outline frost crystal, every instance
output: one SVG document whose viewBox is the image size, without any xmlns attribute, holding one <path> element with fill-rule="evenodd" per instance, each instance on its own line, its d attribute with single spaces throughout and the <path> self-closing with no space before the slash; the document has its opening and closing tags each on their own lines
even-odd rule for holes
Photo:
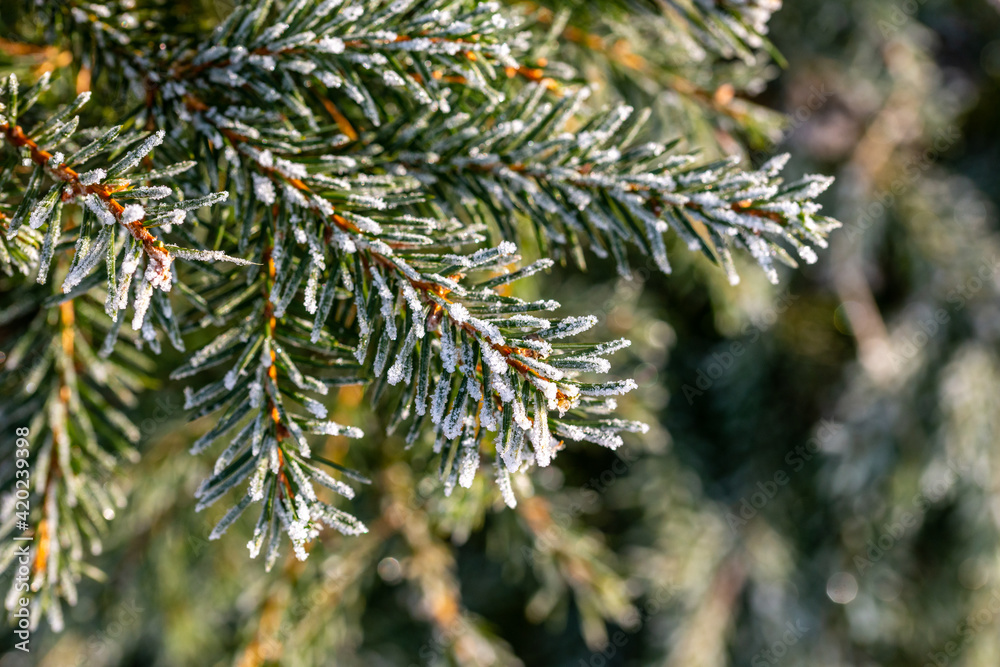
<svg viewBox="0 0 1000 667">
<path fill-rule="evenodd" d="M 321 39 L 315 46 L 316 50 L 322 53 L 337 54 L 343 53 L 345 48 L 344 42 L 340 38 L 327 36 Z"/>
<path fill-rule="evenodd" d="M 48 219 L 55 204 L 55 199 L 47 197 L 37 203 L 32 210 L 30 215 L 29 226 L 33 229 L 37 229 L 43 225 Z"/>
<path fill-rule="evenodd" d="M 120 220 L 122 224 L 130 224 L 142 220 L 145 216 L 145 211 L 141 205 L 132 204 L 125 207 L 121 214 Z"/>
<path fill-rule="evenodd" d="M 252 174 L 254 193 L 257 199 L 262 203 L 266 205 L 272 205 L 276 200 L 276 192 L 273 183 L 270 178 L 256 174 Z"/>
<path fill-rule="evenodd" d="M 500 490 L 503 499 L 506 506 L 512 509 L 516 507 L 517 503 L 516 498 L 511 485 L 510 475 L 507 470 L 498 464 L 497 469 L 497 485 Z"/>
<path fill-rule="evenodd" d="M 107 225 L 111 225 L 115 223 L 115 217 L 107 207 L 106 203 L 99 197 L 93 194 L 88 194 L 83 201 L 85 206 L 95 214 L 102 224 Z"/>
<path fill-rule="evenodd" d="M 106 171 L 100 168 L 96 168 L 79 175 L 78 180 L 81 185 L 88 186 L 93 185 L 103 180 L 106 176 Z"/>
<path fill-rule="evenodd" d="M 152 283 L 147 280 L 143 280 L 140 284 L 137 290 L 134 305 L 134 317 L 132 323 L 133 330 L 137 331 L 141 330 L 146 312 L 151 300 L 153 289 Z"/>
</svg>

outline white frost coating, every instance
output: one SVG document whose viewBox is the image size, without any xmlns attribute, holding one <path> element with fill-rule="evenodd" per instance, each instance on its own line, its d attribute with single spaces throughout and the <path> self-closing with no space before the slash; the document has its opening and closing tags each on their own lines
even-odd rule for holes
<svg viewBox="0 0 1000 667">
<path fill-rule="evenodd" d="M 480 456 L 475 446 L 473 441 L 472 445 L 463 447 L 462 458 L 459 464 L 459 485 L 465 488 L 471 488 L 480 464 Z"/>
<path fill-rule="evenodd" d="M 249 484 L 248 493 L 252 501 L 256 502 L 262 500 L 264 496 L 264 483 L 267 472 L 267 457 L 261 457 L 254 474 L 251 478 Z"/>
<path fill-rule="evenodd" d="M 316 400 L 309 398 L 304 398 L 303 404 L 312 415 L 319 419 L 325 419 L 328 413 L 326 406 Z"/>
<path fill-rule="evenodd" d="M 106 242 L 107 236 L 102 234 L 93 244 L 90 239 L 85 237 L 78 238 L 75 249 L 76 264 L 66 276 L 62 285 L 62 293 L 68 293 L 84 279 L 99 262 L 107 243 L 102 243 L 102 236 Z"/>
<path fill-rule="evenodd" d="M 458 351 L 453 336 L 450 326 L 443 326 L 440 339 L 441 345 L 441 350 L 440 354 L 443 367 L 448 374 L 455 372 L 459 359 Z"/>
<path fill-rule="evenodd" d="M 284 68 L 293 71 L 306 75 L 311 74 L 316 68 L 316 64 L 310 61 L 299 59 L 283 62 Z"/>
<path fill-rule="evenodd" d="M 317 18 L 324 18 L 342 3 L 343 0 L 324 0 L 314 11 L 314 16 Z"/>
<path fill-rule="evenodd" d="M 309 200 L 304 196 L 300 190 L 287 182 L 282 188 L 285 200 L 286 209 L 291 210 L 291 205 L 296 205 L 305 208 L 310 208 Z"/>
<path fill-rule="evenodd" d="M 222 251 L 216 250 L 203 250 L 183 248 L 175 248 L 172 253 L 179 258 L 189 260 L 212 261 L 224 261 L 239 265 L 248 265 L 254 263 L 248 260 L 233 257 L 228 255 Z"/>
<path fill-rule="evenodd" d="M 162 143 L 165 136 L 165 131 L 161 129 L 144 140 L 140 146 L 130 152 L 115 165 L 115 171 L 119 174 L 123 173 L 133 168 L 154 148 Z"/>
<path fill-rule="evenodd" d="M 382 227 L 375 220 L 363 215 L 351 212 L 345 212 L 344 216 L 354 224 L 362 232 L 374 235 L 380 235 L 382 232 Z"/>
<path fill-rule="evenodd" d="M 431 402 L 431 415 L 432 423 L 436 424 L 440 423 L 447 405 L 447 400 L 450 393 L 451 383 L 449 377 L 441 376 L 438 380 Z"/>
<path fill-rule="evenodd" d="M 322 71 L 319 76 L 321 82 L 326 86 L 330 88 L 339 88 L 343 83 L 343 79 L 332 72 L 326 71 Z"/>
<path fill-rule="evenodd" d="M 319 287 L 319 281 L 321 268 L 315 262 L 311 265 L 304 296 L 304 305 L 309 314 L 315 314 L 318 307 L 317 295 Z"/>
<path fill-rule="evenodd" d="M 310 432 L 316 434 L 331 435 L 335 436 L 342 435 L 351 438 L 361 438 L 364 434 L 359 428 L 351 426 L 346 426 L 333 422 L 327 421 L 310 426 Z"/>
<path fill-rule="evenodd" d="M 386 326 L 385 332 L 391 340 L 397 339 L 397 330 L 395 318 L 395 299 L 385 280 L 381 271 L 376 270 L 371 274 L 376 285 L 381 301 L 380 311 Z"/>
<path fill-rule="evenodd" d="M 482 427 L 494 432 L 497 430 L 497 426 L 496 413 L 491 400 L 482 401 L 479 416 L 480 423 Z"/>
<path fill-rule="evenodd" d="M 506 468 L 510 471 L 516 471 L 520 468 L 525 457 L 522 446 L 525 431 L 515 424 L 511 429 L 508 436 L 504 441 L 502 451 L 498 442 L 497 448 L 502 457 L 503 462 Z"/>
<path fill-rule="evenodd" d="M 163 199 L 171 195 L 174 191 L 168 186 L 143 186 L 131 189 L 128 193 L 131 197 L 136 198 Z"/>
<path fill-rule="evenodd" d="M 252 539 L 247 544 L 251 559 L 255 559 L 259 554 L 265 535 L 259 526 L 254 528 L 254 533 Z"/>
<path fill-rule="evenodd" d="M 468 405 L 467 394 L 460 391 L 456 398 L 456 403 L 444 421 L 442 427 L 442 434 L 449 439 L 457 437 L 461 434 L 464 427 L 467 409 Z"/>
<path fill-rule="evenodd" d="M 172 281 L 171 267 L 173 260 L 173 256 L 163 250 L 154 249 L 147 251 L 148 263 L 145 272 L 145 277 L 151 284 L 154 288 L 158 288 L 162 291 L 166 292 L 171 289 Z"/>
<path fill-rule="evenodd" d="M 627 379 L 607 383 L 581 386 L 580 391 L 581 395 L 599 397 L 606 396 L 623 395 L 637 388 L 637 385 L 633 379 Z"/>
<path fill-rule="evenodd" d="M 153 289 L 152 283 L 147 280 L 143 280 L 137 289 L 134 305 L 135 310 L 132 325 L 133 330 L 140 331 L 142 327 L 146 312 L 151 300 Z"/>
<path fill-rule="evenodd" d="M 598 321 L 596 317 L 591 315 L 580 317 L 570 317 L 566 318 L 548 330 L 539 335 L 547 339 L 555 339 L 573 336 L 588 330 L 597 324 Z"/>
<path fill-rule="evenodd" d="M 813 174 L 805 175 L 802 180 L 808 183 L 807 187 L 804 190 L 799 196 L 806 199 L 814 199 L 827 190 L 835 180 L 832 176 Z"/>
<path fill-rule="evenodd" d="M 510 476 L 507 470 L 498 464 L 496 482 L 506 506 L 512 509 L 516 507 L 517 503 L 511 484 Z"/>
<path fill-rule="evenodd" d="M 460 324 L 468 320 L 469 316 L 468 311 L 463 304 L 455 302 L 448 305 L 448 312 L 451 319 Z"/>
<path fill-rule="evenodd" d="M 412 312 L 417 338 L 423 339 L 425 332 L 423 313 L 423 304 L 418 293 L 408 281 L 401 281 L 403 296 Z"/>
<path fill-rule="evenodd" d="M 116 294 L 115 304 L 117 309 L 123 309 L 127 307 L 128 303 L 128 295 L 133 275 L 137 267 L 140 255 L 139 253 L 131 253 L 126 256 L 122 263 L 121 272 L 122 278 L 118 286 L 118 290 Z"/>
<path fill-rule="evenodd" d="M 309 473 L 313 480 L 324 486 L 351 500 L 355 495 L 354 490 L 346 484 L 332 477 L 324 471 L 317 468 L 311 468 Z"/>
<path fill-rule="evenodd" d="M 276 61 L 272 55 L 251 54 L 247 59 L 249 63 L 266 71 L 274 71 L 276 65 Z"/>
<path fill-rule="evenodd" d="M 410 329 L 399 352 L 395 361 L 388 371 L 387 376 L 388 383 L 393 386 L 404 380 L 408 380 L 412 372 L 412 352 L 417 336 L 417 331 L 424 328 L 418 325 L 414 325 Z"/>
<path fill-rule="evenodd" d="M 352 22 L 356 21 L 364 14 L 364 10 L 362 6 L 355 5 L 346 7 L 340 12 L 346 22 Z"/>
<path fill-rule="evenodd" d="M 604 446 L 610 449 L 615 450 L 623 444 L 621 436 L 615 433 L 600 429 L 586 426 L 565 425 L 563 429 L 565 436 L 577 441 L 583 440 Z"/>
<path fill-rule="evenodd" d="M 784 153 L 776 156 L 767 161 L 758 171 L 765 173 L 771 176 L 775 175 L 783 169 L 791 157 L 789 153 Z"/>
<path fill-rule="evenodd" d="M 527 339 L 519 342 L 520 347 L 538 352 L 542 358 L 546 358 L 553 354 L 554 349 L 549 342 L 544 340 Z"/>
<path fill-rule="evenodd" d="M 585 368 L 574 370 L 585 370 L 589 372 L 602 373 L 607 373 L 611 370 L 611 365 L 609 361 L 603 358 L 590 356 L 581 356 L 577 357 L 561 357 L 560 362 L 580 363 Z"/>
<path fill-rule="evenodd" d="M 150 282 L 152 286 L 166 292 L 170 290 L 172 281 L 171 265 L 173 261 L 173 257 L 165 251 L 153 249 L 147 252 L 148 262 L 145 273 L 146 280 Z"/>
<path fill-rule="evenodd" d="M 538 467 L 545 467 L 550 464 L 555 454 L 551 437 L 548 426 L 547 407 L 537 393 L 534 398 L 534 417 L 532 426 L 528 436 L 534 447 Z"/>
<path fill-rule="evenodd" d="M 348 199 L 364 207 L 371 208 L 377 210 L 386 210 L 389 206 L 387 202 L 382 197 L 365 194 L 358 194 L 348 193 Z"/>
<path fill-rule="evenodd" d="M 385 70 L 383 73 L 383 79 L 386 85 L 393 87 L 405 87 L 405 80 L 396 72 L 392 70 Z"/>
<path fill-rule="evenodd" d="M 281 158 L 275 158 L 275 168 L 278 172 L 287 177 L 301 179 L 308 177 L 308 171 L 304 165 Z"/>
<path fill-rule="evenodd" d="M 250 383 L 249 390 L 249 399 L 252 408 L 259 408 L 262 403 L 263 395 L 263 387 L 261 383 L 257 381 Z"/>
<path fill-rule="evenodd" d="M 84 205 L 96 215 L 103 225 L 110 225 L 115 223 L 115 218 L 113 214 L 107 207 L 103 200 L 95 194 L 89 194 L 83 200 Z"/>
<path fill-rule="evenodd" d="M 142 206 L 135 204 L 130 204 L 125 207 L 121 214 L 120 220 L 122 224 L 130 224 L 142 220 L 145 216 L 145 211 Z"/>
<path fill-rule="evenodd" d="M 257 39 L 255 43 L 264 43 L 273 41 L 279 39 L 289 27 L 288 23 L 278 22 L 263 31 Z"/>
<path fill-rule="evenodd" d="M 503 403 L 507 403 L 514 399 L 515 392 L 507 376 L 499 373 L 493 373 L 490 378 L 491 386 L 497 393 Z"/>
<path fill-rule="evenodd" d="M 502 375 L 507 371 L 508 366 L 505 358 L 503 354 L 491 346 L 482 346 L 482 355 L 484 360 L 492 373 Z"/>
<path fill-rule="evenodd" d="M 248 501 L 242 501 L 231 508 L 210 533 L 209 540 L 217 540 L 225 533 L 230 526 L 242 513 L 248 504 Z"/>
<path fill-rule="evenodd" d="M 510 241 L 503 241 L 498 245 L 497 250 L 501 256 L 511 256 L 517 254 L 517 245 Z"/>
<path fill-rule="evenodd" d="M 55 199 L 46 198 L 36 203 L 30 214 L 29 225 L 31 229 L 38 229 L 49 217 L 51 212 L 55 205 Z"/>
<path fill-rule="evenodd" d="M 310 502 L 315 502 L 317 498 L 314 487 L 310 481 L 306 476 L 298 462 L 293 459 L 288 459 L 288 469 L 298 485 L 302 495 Z"/>
<path fill-rule="evenodd" d="M 270 150 L 256 151 L 256 149 L 251 149 L 255 151 L 251 153 L 252 157 L 263 167 L 267 169 L 273 168 L 274 164 L 274 156 Z"/>
<path fill-rule="evenodd" d="M 551 380 L 561 380 L 564 376 L 563 372 L 556 368 L 538 359 L 522 355 L 517 356 L 519 361 L 527 366 L 534 371 L 540 374 L 545 378 Z"/>
<path fill-rule="evenodd" d="M 465 343 L 462 348 L 462 364 L 463 370 L 468 379 L 469 396 L 473 402 L 477 402 L 483 398 L 482 387 L 476 374 L 477 364 L 476 360 L 471 344 Z"/>
<path fill-rule="evenodd" d="M 505 345 L 505 340 L 496 325 L 491 322 L 487 322 L 471 316 L 468 321 L 473 327 L 487 338 L 491 342 L 497 345 Z"/>
<path fill-rule="evenodd" d="M 325 36 L 317 43 L 316 43 L 314 48 L 321 53 L 338 54 L 343 53 L 345 48 L 344 42 L 340 38 L 328 36 Z"/>
<path fill-rule="evenodd" d="M 100 168 L 96 168 L 79 175 L 78 180 L 81 185 L 88 186 L 93 185 L 103 180 L 106 176 L 106 171 Z"/>
<path fill-rule="evenodd" d="M 267 177 L 256 174 L 252 174 L 252 178 L 255 197 L 262 203 L 266 205 L 272 205 L 276 199 L 276 192 L 272 181 Z"/>
<path fill-rule="evenodd" d="M 532 421 L 527 416 L 523 403 L 518 399 L 514 399 L 512 404 L 513 418 L 516 424 L 523 430 L 527 431 L 532 428 Z"/>
<path fill-rule="evenodd" d="M 542 394 L 545 397 L 550 409 L 554 409 L 557 403 L 558 389 L 557 385 L 553 382 L 529 374 L 528 379 Z"/>
<path fill-rule="evenodd" d="M 587 356 L 605 356 L 626 348 L 631 347 L 631 341 L 627 339 L 622 338 L 619 339 L 598 344 L 592 352 Z"/>
<path fill-rule="evenodd" d="M 171 270 L 171 264 L 174 258 L 165 252 L 159 253 L 149 253 L 147 266 L 144 275 L 145 279 L 155 288 L 158 288 L 165 292 L 170 290 L 172 277 Z"/>
</svg>

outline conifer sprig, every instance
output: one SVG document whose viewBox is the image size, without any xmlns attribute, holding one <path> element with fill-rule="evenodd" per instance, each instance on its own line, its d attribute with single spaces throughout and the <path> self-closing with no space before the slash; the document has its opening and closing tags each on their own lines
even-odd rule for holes
<svg viewBox="0 0 1000 667">
<path fill-rule="evenodd" d="M 160 351 L 154 320 L 178 348 L 184 348 L 166 294 L 174 280 L 173 260 L 184 248 L 165 245 L 158 235 L 184 221 L 192 202 L 179 201 L 176 188 L 151 183 L 185 173 L 194 163 L 184 162 L 150 170 L 151 152 L 162 140 L 162 133 L 122 132 L 123 127 L 80 132 L 78 112 L 91 97 L 86 93 L 25 129 L 19 124 L 32 116 L 33 104 L 50 89 L 50 76 L 44 76 L 25 91 L 13 75 L 0 83 L 0 149 L 2 193 L 0 200 L 0 263 L 18 297 L 0 311 L 0 325 L 9 341 L 0 378 L 0 422 L 28 424 L 28 463 L 34 477 L 34 527 L 37 547 L 31 564 L 33 604 L 57 630 L 62 626 L 61 600 L 75 605 L 77 585 L 83 575 L 100 579 L 101 573 L 86 563 L 85 553 L 100 554 L 106 524 L 126 502 L 116 477 L 120 460 L 136 462 L 140 430 L 127 414 L 139 404 L 139 396 L 153 385 L 151 362 L 140 350 Z M 0 511 L 0 534 L 10 536 L 18 524 L 16 487 L 6 493 Z M 15 459 L 10 449 L 0 476 L 8 488 L 17 484 Z M 12 566 L 17 542 L 5 539 L 0 568 Z M 123 309 L 133 305 L 132 334 L 121 330 Z M 11 610 L 18 595 L 13 585 L 6 601 Z M 53 294 L 49 279 L 57 276 L 58 291 Z M 115 347 L 123 337 L 130 345 Z"/>
<path fill-rule="evenodd" d="M 639 247 L 665 273 L 671 272 L 664 235 L 669 231 L 689 247 L 724 265 L 732 283 L 739 282 L 730 251 L 734 246 L 748 249 L 772 282 L 778 282 L 773 260 L 796 266 L 786 247 L 810 264 L 817 258 L 811 246 L 826 247 L 825 236 L 840 224 L 821 215 L 815 200 L 832 182 L 825 176 L 808 176 L 788 184 L 778 177 L 789 156 L 779 155 L 755 171 L 740 171 L 737 159 L 699 165 L 695 156 L 671 150 L 674 146 L 635 140 L 644 119 L 627 106 L 584 119 L 575 133 L 564 131 L 586 97 L 586 90 L 551 103 L 541 87 L 527 87 L 510 104 L 483 106 L 469 113 L 445 115 L 433 112 L 363 138 L 362 154 L 373 145 L 381 148 L 356 166 L 356 170 L 376 169 L 413 176 L 434 195 L 428 208 L 494 228 L 502 238 L 519 242 L 517 217 L 520 213 L 540 228 L 543 250 L 577 256 L 583 244 L 601 257 L 614 256 L 623 274 L 628 276 L 626 244 Z"/>
</svg>

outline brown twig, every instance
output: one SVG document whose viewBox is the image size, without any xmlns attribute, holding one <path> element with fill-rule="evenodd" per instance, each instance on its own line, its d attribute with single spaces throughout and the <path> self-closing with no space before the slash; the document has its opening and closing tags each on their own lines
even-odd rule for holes
<svg viewBox="0 0 1000 667">
<path fill-rule="evenodd" d="M 69 201 L 81 197 L 93 195 L 101 199 L 121 225 L 126 228 L 133 237 L 142 244 L 147 255 L 158 260 L 160 266 L 169 272 L 170 256 L 160 240 L 155 238 L 143 224 L 145 218 L 127 223 L 122 221 L 123 206 L 110 196 L 118 189 L 104 184 L 85 185 L 80 182 L 78 173 L 63 163 L 56 165 L 52 164 L 52 154 L 40 148 L 35 141 L 27 137 L 19 125 L 0 124 L 0 131 L 10 145 L 17 149 L 28 147 L 33 162 L 44 169 L 54 178 L 66 184 L 62 194 L 63 201 Z"/>
</svg>

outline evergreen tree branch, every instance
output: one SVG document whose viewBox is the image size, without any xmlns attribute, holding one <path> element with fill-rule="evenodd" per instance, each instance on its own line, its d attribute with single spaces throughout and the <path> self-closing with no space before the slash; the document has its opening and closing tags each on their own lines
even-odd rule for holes
<svg viewBox="0 0 1000 667">
<path fill-rule="evenodd" d="M 670 145 L 633 142 L 642 124 L 642 116 L 627 125 L 633 111 L 627 106 L 585 119 L 575 135 L 563 132 L 584 95 L 546 103 L 539 90 L 526 89 L 522 95 L 502 107 L 484 106 L 470 113 L 447 116 L 433 113 L 362 138 L 361 155 L 369 145 L 383 148 L 357 164 L 359 169 L 377 168 L 388 173 L 406 173 L 426 185 L 442 213 L 490 225 L 505 239 L 519 241 L 514 213 L 521 213 L 536 226 L 543 243 L 571 255 L 585 242 L 598 256 L 613 254 L 623 275 L 628 275 L 625 242 L 639 247 L 663 272 L 670 273 L 664 234 L 671 229 L 691 250 L 699 250 L 725 267 L 732 283 L 738 281 L 730 250 L 738 246 L 748 249 L 773 283 L 777 281 L 773 260 L 797 266 L 783 246 L 789 246 L 810 264 L 817 258 L 810 245 L 825 247 L 825 235 L 839 224 L 821 215 L 814 199 L 831 184 L 828 177 L 811 176 L 786 184 L 777 176 L 788 156 L 779 156 L 755 171 L 740 171 L 733 160 L 698 165 L 692 155 L 673 152 Z"/>
</svg>

